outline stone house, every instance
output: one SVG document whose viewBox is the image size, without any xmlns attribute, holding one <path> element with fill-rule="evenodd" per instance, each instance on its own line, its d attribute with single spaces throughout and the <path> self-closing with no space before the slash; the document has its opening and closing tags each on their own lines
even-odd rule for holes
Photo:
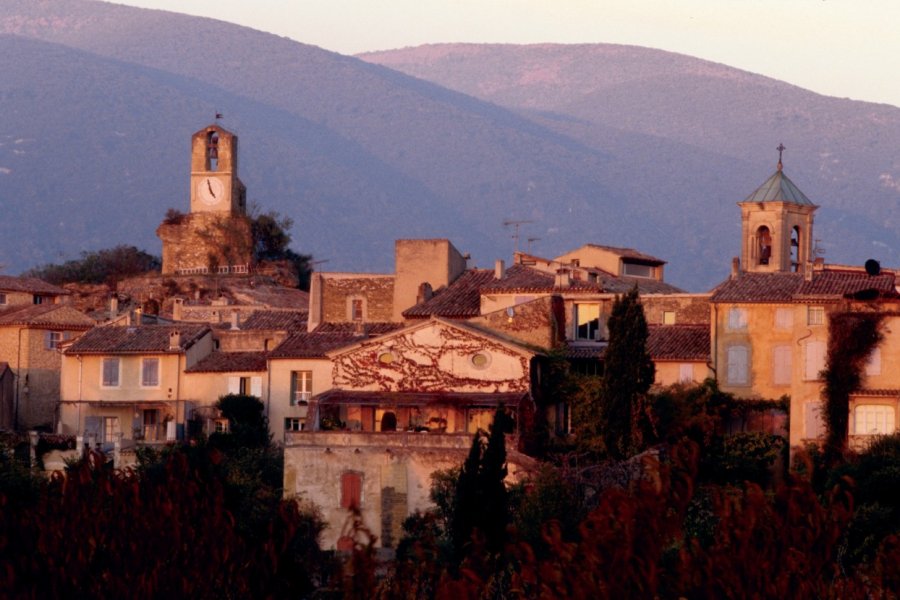
<svg viewBox="0 0 900 600">
<path fill-rule="evenodd" d="M 188 422 L 196 409 L 210 403 L 188 384 L 188 370 L 213 352 L 213 339 L 211 329 L 205 325 L 180 324 L 175 326 L 153 325 L 127 327 L 107 326 L 94 328 L 64 350 L 61 373 L 60 427 L 63 433 L 83 435 L 103 444 L 110 444 L 120 438 L 131 442 L 156 443 L 184 439 Z"/>
<path fill-rule="evenodd" d="M 55 302 L 62 295 L 49 295 L 31 288 L 30 294 L 41 299 L 41 303 L 34 304 L 32 299 L 23 304 L 15 304 L 0 311 L 0 361 L 8 364 L 14 376 L 12 418 L 11 427 L 17 429 L 42 428 L 50 431 L 57 419 L 57 408 L 60 397 L 61 346 L 66 342 L 76 338 L 95 325 L 95 321 L 68 305 Z"/>
<path fill-rule="evenodd" d="M 60 303 L 71 294 L 64 289 L 36 278 L 26 277 L 20 277 L 0 275 L 0 310 L 15 306 L 19 306 L 35 304 L 55 304 Z"/>
</svg>

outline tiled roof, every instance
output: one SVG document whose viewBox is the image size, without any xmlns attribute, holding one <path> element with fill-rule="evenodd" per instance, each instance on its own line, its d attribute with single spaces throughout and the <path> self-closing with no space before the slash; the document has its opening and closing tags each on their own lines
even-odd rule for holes
<svg viewBox="0 0 900 600">
<path fill-rule="evenodd" d="M 894 274 L 883 272 L 878 275 L 871 276 L 864 272 L 858 271 L 825 271 L 814 272 L 812 280 L 808 282 L 804 280 L 796 293 L 797 297 L 816 296 L 831 296 L 839 298 L 870 290 L 877 292 L 881 296 L 892 296 L 896 295 Z"/>
<path fill-rule="evenodd" d="M 38 305 L 26 305 L 19 307 L 12 307 L 0 312 L 0 326 L 9 325 L 16 325 L 37 328 L 50 328 L 64 330 L 86 330 L 95 326 L 96 322 L 91 318 L 70 306 L 58 304 L 40 304 Z"/>
<path fill-rule="evenodd" d="M 386 334 L 404 327 L 404 323 L 388 322 L 365 322 L 362 324 L 366 335 L 370 337 Z M 349 335 L 354 335 L 357 328 L 357 324 L 352 322 L 343 322 L 339 323 L 327 322 L 319 325 L 315 330 L 316 333 L 333 333 Z"/>
<path fill-rule="evenodd" d="M 190 373 L 215 372 L 255 372 L 266 371 L 268 352 L 213 352 L 186 371 Z"/>
<path fill-rule="evenodd" d="M 532 291 L 550 291 L 554 290 L 555 276 L 524 265 L 517 264 L 511 266 L 506 270 L 502 279 L 498 280 L 491 278 L 482 288 L 482 292 L 486 293 L 495 292 Z"/>
<path fill-rule="evenodd" d="M 796 185 L 779 169 L 758 188 L 745 199 L 744 202 L 788 202 L 801 205 L 815 206 Z"/>
<path fill-rule="evenodd" d="M 871 396 L 884 397 L 900 397 L 900 389 L 879 388 L 877 389 L 867 389 L 863 388 L 851 392 L 851 396 L 866 396 L 873 397 Z"/>
<path fill-rule="evenodd" d="M 293 334 L 272 351 L 270 355 L 271 358 L 325 358 L 327 352 L 345 346 L 350 345 L 361 339 L 363 339 L 351 333 L 337 332 L 301 332 Z"/>
<path fill-rule="evenodd" d="M 640 294 L 669 294 L 684 293 L 682 289 L 667 283 L 653 279 L 627 276 L 610 276 L 600 275 L 599 278 L 604 292 L 620 294 L 629 292 L 636 284 Z"/>
<path fill-rule="evenodd" d="M 622 258 L 660 265 L 665 264 L 666 261 L 645 253 L 636 250 L 631 248 L 608 246 L 588 243 L 585 246 L 604 250 L 616 254 Z"/>
<path fill-rule="evenodd" d="M 711 302 L 760 302 L 787 303 L 792 301 L 794 295 L 803 281 L 803 275 L 798 273 L 780 273 L 741 273 L 737 278 L 726 280 L 715 288 L 711 297 Z"/>
<path fill-rule="evenodd" d="M 291 331 L 306 328 L 308 312 L 258 310 L 249 315 L 244 321 L 240 323 L 240 328 L 244 330 L 282 330 Z"/>
<path fill-rule="evenodd" d="M 737 278 L 726 280 L 713 291 L 710 302 L 769 303 L 787 303 L 792 301 L 837 299 L 869 291 L 878 296 L 896 297 L 894 273 L 883 273 L 872 277 L 863 271 L 841 271 L 825 269 L 814 271 L 810 281 L 806 281 L 804 275 L 799 273 L 742 273 Z"/>
<path fill-rule="evenodd" d="M 176 326 L 171 325 L 159 326 L 148 325 L 139 327 L 111 326 L 96 327 L 79 338 L 66 350 L 66 354 L 124 354 L 147 353 L 179 353 L 189 348 L 211 330 L 208 326 L 182 323 Z M 179 331 L 181 335 L 179 348 L 173 351 L 169 348 L 171 332 Z"/>
<path fill-rule="evenodd" d="M 564 352 L 566 357 L 570 359 L 579 359 L 584 360 L 589 359 L 600 360 L 606 346 L 605 344 L 601 346 L 597 344 L 577 344 L 571 343 L 566 346 Z"/>
<path fill-rule="evenodd" d="M 649 327 L 649 333 L 647 343 L 647 351 L 654 360 L 710 360 L 710 328 L 706 325 L 658 325 Z"/>
<path fill-rule="evenodd" d="M 494 270 L 485 270 L 473 269 L 467 271 L 447 286 L 436 291 L 432 298 L 414 306 L 403 312 L 403 316 L 409 318 L 426 318 L 432 316 L 451 317 L 460 318 L 478 316 L 480 312 L 480 290 L 494 280 Z"/>
<path fill-rule="evenodd" d="M 53 295 L 66 295 L 71 293 L 62 288 L 48 283 L 40 279 L 28 277 L 17 277 L 0 275 L 0 291 L 7 291 Z"/>
</svg>

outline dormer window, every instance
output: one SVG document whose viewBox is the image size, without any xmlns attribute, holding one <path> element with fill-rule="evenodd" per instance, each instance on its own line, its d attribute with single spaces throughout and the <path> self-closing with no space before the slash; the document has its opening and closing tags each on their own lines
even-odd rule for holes
<svg viewBox="0 0 900 600">
<path fill-rule="evenodd" d="M 646 278 L 654 278 L 654 267 L 650 265 L 623 261 L 622 266 L 622 274 L 628 276 Z"/>
<path fill-rule="evenodd" d="M 207 171 L 217 171 L 218 167 L 218 149 L 219 137 L 217 132 L 213 131 L 208 133 L 207 137 L 206 152 Z"/>
</svg>

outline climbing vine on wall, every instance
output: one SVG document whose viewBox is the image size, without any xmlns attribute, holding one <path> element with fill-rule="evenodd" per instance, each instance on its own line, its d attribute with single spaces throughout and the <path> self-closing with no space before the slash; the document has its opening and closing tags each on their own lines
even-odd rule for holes
<svg viewBox="0 0 900 600">
<path fill-rule="evenodd" d="M 826 450 L 835 457 L 846 449 L 849 416 L 849 396 L 860 387 L 862 372 L 869 357 L 883 337 L 879 327 L 883 315 L 876 313 L 842 312 L 833 314 L 829 320 L 829 335 L 826 368 L 824 372 L 825 388 L 824 416 L 827 430 L 826 441 Z"/>
</svg>

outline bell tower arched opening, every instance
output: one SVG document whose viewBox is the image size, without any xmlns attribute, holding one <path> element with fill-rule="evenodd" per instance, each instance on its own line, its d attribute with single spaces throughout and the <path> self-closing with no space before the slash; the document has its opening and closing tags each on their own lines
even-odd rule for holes
<svg viewBox="0 0 900 600">
<path fill-rule="evenodd" d="M 219 157 L 218 152 L 219 136 L 217 131 L 210 131 L 207 136 L 206 143 L 206 171 L 218 171 L 218 159 Z"/>
<path fill-rule="evenodd" d="M 756 233 L 757 245 L 757 252 L 758 264 L 763 265 L 768 265 L 772 254 L 772 238 L 771 233 L 768 227 L 764 225 L 758 228 Z"/>
<path fill-rule="evenodd" d="M 800 251 L 801 247 L 801 231 L 799 226 L 795 226 L 791 229 L 790 252 L 791 270 L 794 272 L 799 272 L 801 263 Z"/>
</svg>

